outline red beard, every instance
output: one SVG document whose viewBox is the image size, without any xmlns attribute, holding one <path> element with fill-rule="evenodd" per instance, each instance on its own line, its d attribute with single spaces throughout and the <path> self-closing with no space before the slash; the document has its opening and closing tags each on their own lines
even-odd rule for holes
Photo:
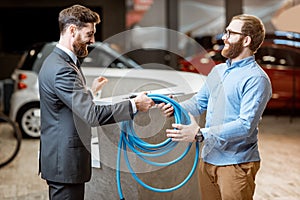
<svg viewBox="0 0 300 200">
<path fill-rule="evenodd" d="M 227 47 L 225 50 L 225 45 L 221 52 L 222 56 L 227 57 L 225 58 L 233 59 L 239 56 L 243 50 L 243 37 L 241 37 L 237 42 L 233 43 L 229 43 L 228 49 Z"/>
</svg>

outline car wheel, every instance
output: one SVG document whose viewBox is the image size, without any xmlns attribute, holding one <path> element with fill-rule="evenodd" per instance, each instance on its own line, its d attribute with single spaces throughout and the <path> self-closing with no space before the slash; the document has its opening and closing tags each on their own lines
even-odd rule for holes
<svg viewBox="0 0 300 200">
<path fill-rule="evenodd" d="M 39 103 L 30 103 L 32 104 L 27 104 L 20 109 L 17 116 L 17 121 L 19 125 L 21 132 L 22 130 L 23 137 L 32 138 L 39 138 L 40 136 L 40 129 L 41 125 L 40 118 L 40 107 Z"/>
</svg>

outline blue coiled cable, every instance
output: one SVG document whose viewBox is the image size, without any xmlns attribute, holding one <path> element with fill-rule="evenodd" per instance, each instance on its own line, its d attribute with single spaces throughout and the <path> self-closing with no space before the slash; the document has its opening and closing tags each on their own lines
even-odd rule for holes
<svg viewBox="0 0 300 200">
<path fill-rule="evenodd" d="M 198 163 L 199 149 L 199 145 L 200 144 L 196 143 L 196 151 L 193 165 L 191 171 L 183 181 L 174 187 L 162 189 L 153 187 L 146 184 L 138 177 L 132 168 L 129 161 L 127 153 L 127 147 L 133 152 L 142 160 L 147 163 L 154 166 L 169 166 L 176 163 L 185 157 L 191 148 L 192 143 L 190 143 L 182 154 L 177 158 L 169 162 L 161 163 L 155 162 L 147 159 L 144 157 L 157 157 L 162 156 L 170 152 L 175 148 L 178 143 L 173 141 L 169 138 L 162 142 L 158 144 L 151 144 L 144 141 L 138 137 L 134 130 L 133 121 L 131 120 L 129 121 L 125 121 L 121 123 L 121 132 L 120 139 L 118 145 L 118 151 L 116 168 L 116 177 L 119 196 L 121 200 L 125 199 L 122 192 L 120 176 L 120 169 L 121 151 L 123 150 L 124 154 L 124 158 L 127 166 L 130 172 L 133 177 L 139 184 L 148 189 L 155 192 L 170 192 L 178 189 L 188 182 L 191 177 L 196 169 Z M 173 105 L 174 111 L 174 115 L 175 123 L 182 124 L 190 124 L 190 119 L 187 112 L 174 100 L 164 95 L 154 94 L 148 94 L 148 98 L 149 97 L 157 104 L 164 102 L 164 103 Z"/>
</svg>

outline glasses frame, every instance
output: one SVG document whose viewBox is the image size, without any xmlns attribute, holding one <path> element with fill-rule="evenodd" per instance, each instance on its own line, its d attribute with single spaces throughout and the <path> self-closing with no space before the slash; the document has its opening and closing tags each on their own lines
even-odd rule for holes
<svg viewBox="0 0 300 200">
<path fill-rule="evenodd" d="M 226 39 L 230 38 L 231 33 L 232 34 L 236 34 L 245 36 L 247 35 L 243 33 L 230 30 L 225 30 L 223 33 L 223 34 L 226 38 Z"/>
</svg>

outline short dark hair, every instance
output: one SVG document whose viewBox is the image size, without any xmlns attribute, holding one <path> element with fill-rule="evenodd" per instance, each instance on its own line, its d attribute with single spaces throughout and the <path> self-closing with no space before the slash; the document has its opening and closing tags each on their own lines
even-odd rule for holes
<svg viewBox="0 0 300 200">
<path fill-rule="evenodd" d="M 59 28 L 61 33 L 64 32 L 67 27 L 71 24 L 73 24 L 80 28 L 85 27 L 86 25 L 86 23 L 96 23 L 96 24 L 100 23 L 100 16 L 95 12 L 81 5 L 74 5 L 72 6 L 67 8 L 61 11 L 59 14 L 58 23 L 59 21 Z"/>
<path fill-rule="evenodd" d="M 263 24 L 261 20 L 257 17 L 252 15 L 243 14 L 232 17 L 232 20 L 240 20 L 244 22 L 244 24 L 241 30 L 242 33 L 246 35 L 251 37 L 252 41 L 249 47 L 250 49 L 251 50 L 255 53 L 257 50 L 261 45 L 265 37 L 265 29 Z"/>
</svg>

